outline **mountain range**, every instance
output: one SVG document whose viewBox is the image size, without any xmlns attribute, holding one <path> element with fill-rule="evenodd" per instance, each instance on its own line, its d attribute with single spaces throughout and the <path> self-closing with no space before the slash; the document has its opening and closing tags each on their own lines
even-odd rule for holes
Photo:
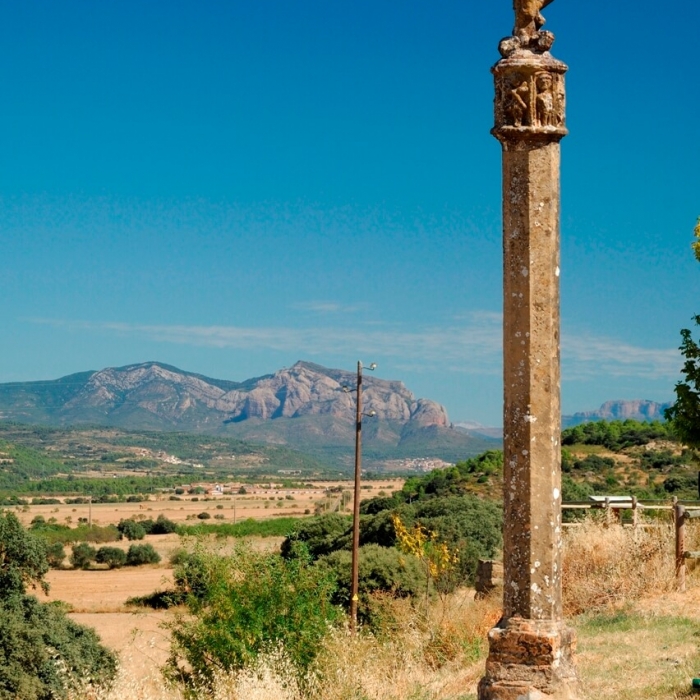
<svg viewBox="0 0 700 700">
<path fill-rule="evenodd" d="M 671 403 L 660 403 L 648 400 L 618 400 L 608 401 L 602 404 L 599 409 L 585 412 L 580 412 L 567 416 L 562 416 L 562 427 L 570 427 L 591 421 L 604 420 L 621 420 L 632 419 L 640 421 L 664 420 L 664 409 L 670 407 Z"/>
<path fill-rule="evenodd" d="M 343 466 L 350 465 L 354 451 L 355 423 L 355 373 L 301 361 L 271 374 L 238 382 L 210 378 L 156 362 L 77 373 L 56 380 L 0 384 L 0 420 L 26 423 L 64 426 L 92 424 L 142 430 L 177 431 L 231 436 L 258 443 L 287 446 Z M 499 441 L 452 427 L 443 406 L 429 399 L 416 398 L 402 382 L 380 379 L 366 373 L 363 377 L 363 409 L 374 416 L 363 420 L 363 452 L 368 465 L 391 459 L 426 457 L 457 461 L 499 445 Z"/>
</svg>

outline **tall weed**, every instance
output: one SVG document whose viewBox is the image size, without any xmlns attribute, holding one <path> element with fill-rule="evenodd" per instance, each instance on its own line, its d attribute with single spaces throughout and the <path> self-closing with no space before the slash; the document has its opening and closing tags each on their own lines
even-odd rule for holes
<svg viewBox="0 0 700 700">
<path fill-rule="evenodd" d="M 597 519 L 587 518 L 581 525 L 565 530 L 564 539 L 563 583 L 563 599 L 565 615 L 571 616 L 608 607 L 619 606 L 637 599 L 644 594 L 662 593 L 673 588 L 675 575 L 674 544 L 674 530 L 670 523 L 656 522 L 653 527 L 640 527 L 636 529 L 613 525 L 609 526 Z"/>
</svg>

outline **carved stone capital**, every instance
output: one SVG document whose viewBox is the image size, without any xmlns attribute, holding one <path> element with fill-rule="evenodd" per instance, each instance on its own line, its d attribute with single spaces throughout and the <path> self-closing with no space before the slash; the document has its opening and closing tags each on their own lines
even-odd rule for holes
<svg viewBox="0 0 700 700">
<path fill-rule="evenodd" d="M 495 125 L 491 133 L 505 146 L 516 148 L 528 144 L 549 143 L 559 141 L 568 133 L 565 123 L 565 94 L 564 75 L 568 67 L 547 53 L 535 53 L 529 49 L 515 48 L 492 68 L 495 81 Z M 511 41 L 520 43 L 516 36 L 502 42 Z"/>
</svg>

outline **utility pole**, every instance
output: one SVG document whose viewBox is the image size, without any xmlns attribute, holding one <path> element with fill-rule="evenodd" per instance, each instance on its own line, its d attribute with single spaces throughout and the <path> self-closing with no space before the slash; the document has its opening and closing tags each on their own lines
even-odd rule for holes
<svg viewBox="0 0 700 700">
<path fill-rule="evenodd" d="M 356 407 L 355 448 L 354 483 L 353 520 L 352 554 L 351 583 L 350 627 L 352 635 L 356 633 L 357 625 L 358 592 L 359 586 L 359 519 L 361 468 L 361 448 L 362 410 L 362 372 L 363 368 L 362 361 L 357 362 Z M 376 367 L 376 363 L 371 363 L 368 369 L 373 371 Z M 374 416 L 376 412 L 372 411 L 367 416 Z"/>
</svg>

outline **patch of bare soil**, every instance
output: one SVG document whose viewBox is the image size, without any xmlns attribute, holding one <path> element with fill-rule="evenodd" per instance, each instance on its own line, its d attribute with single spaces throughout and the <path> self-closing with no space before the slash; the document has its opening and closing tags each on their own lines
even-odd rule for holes
<svg viewBox="0 0 700 700">
<path fill-rule="evenodd" d="M 160 671 L 167 659 L 170 646 L 170 639 L 167 630 L 162 629 L 162 625 L 170 616 L 169 611 L 149 611 L 133 613 L 118 612 L 106 613 L 73 613 L 69 616 L 78 623 L 94 628 L 106 646 L 118 653 L 120 661 L 120 670 L 123 678 L 129 679 L 127 686 L 138 687 L 138 697 L 154 698 L 163 696 L 163 679 Z M 129 700 L 131 693 L 122 700 Z M 135 698 L 137 693 L 132 693 Z M 123 689 L 129 692 L 127 687 Z"/>
<path fill-rule="evenodd" d="M 73 612 L 88 613 L 115 613 L 127 610 L 126 601 L 129 597 L 149 594 L 154 591 L 172 587 L 172 569 L 144 566 L 110 570 L 51 570 L 46 578 L 50 585 L 49 600 L 60 600 L 69 604 Z M 40 599 L 45 599 L 44 595 L 38 594 Z"/>
</svg>

